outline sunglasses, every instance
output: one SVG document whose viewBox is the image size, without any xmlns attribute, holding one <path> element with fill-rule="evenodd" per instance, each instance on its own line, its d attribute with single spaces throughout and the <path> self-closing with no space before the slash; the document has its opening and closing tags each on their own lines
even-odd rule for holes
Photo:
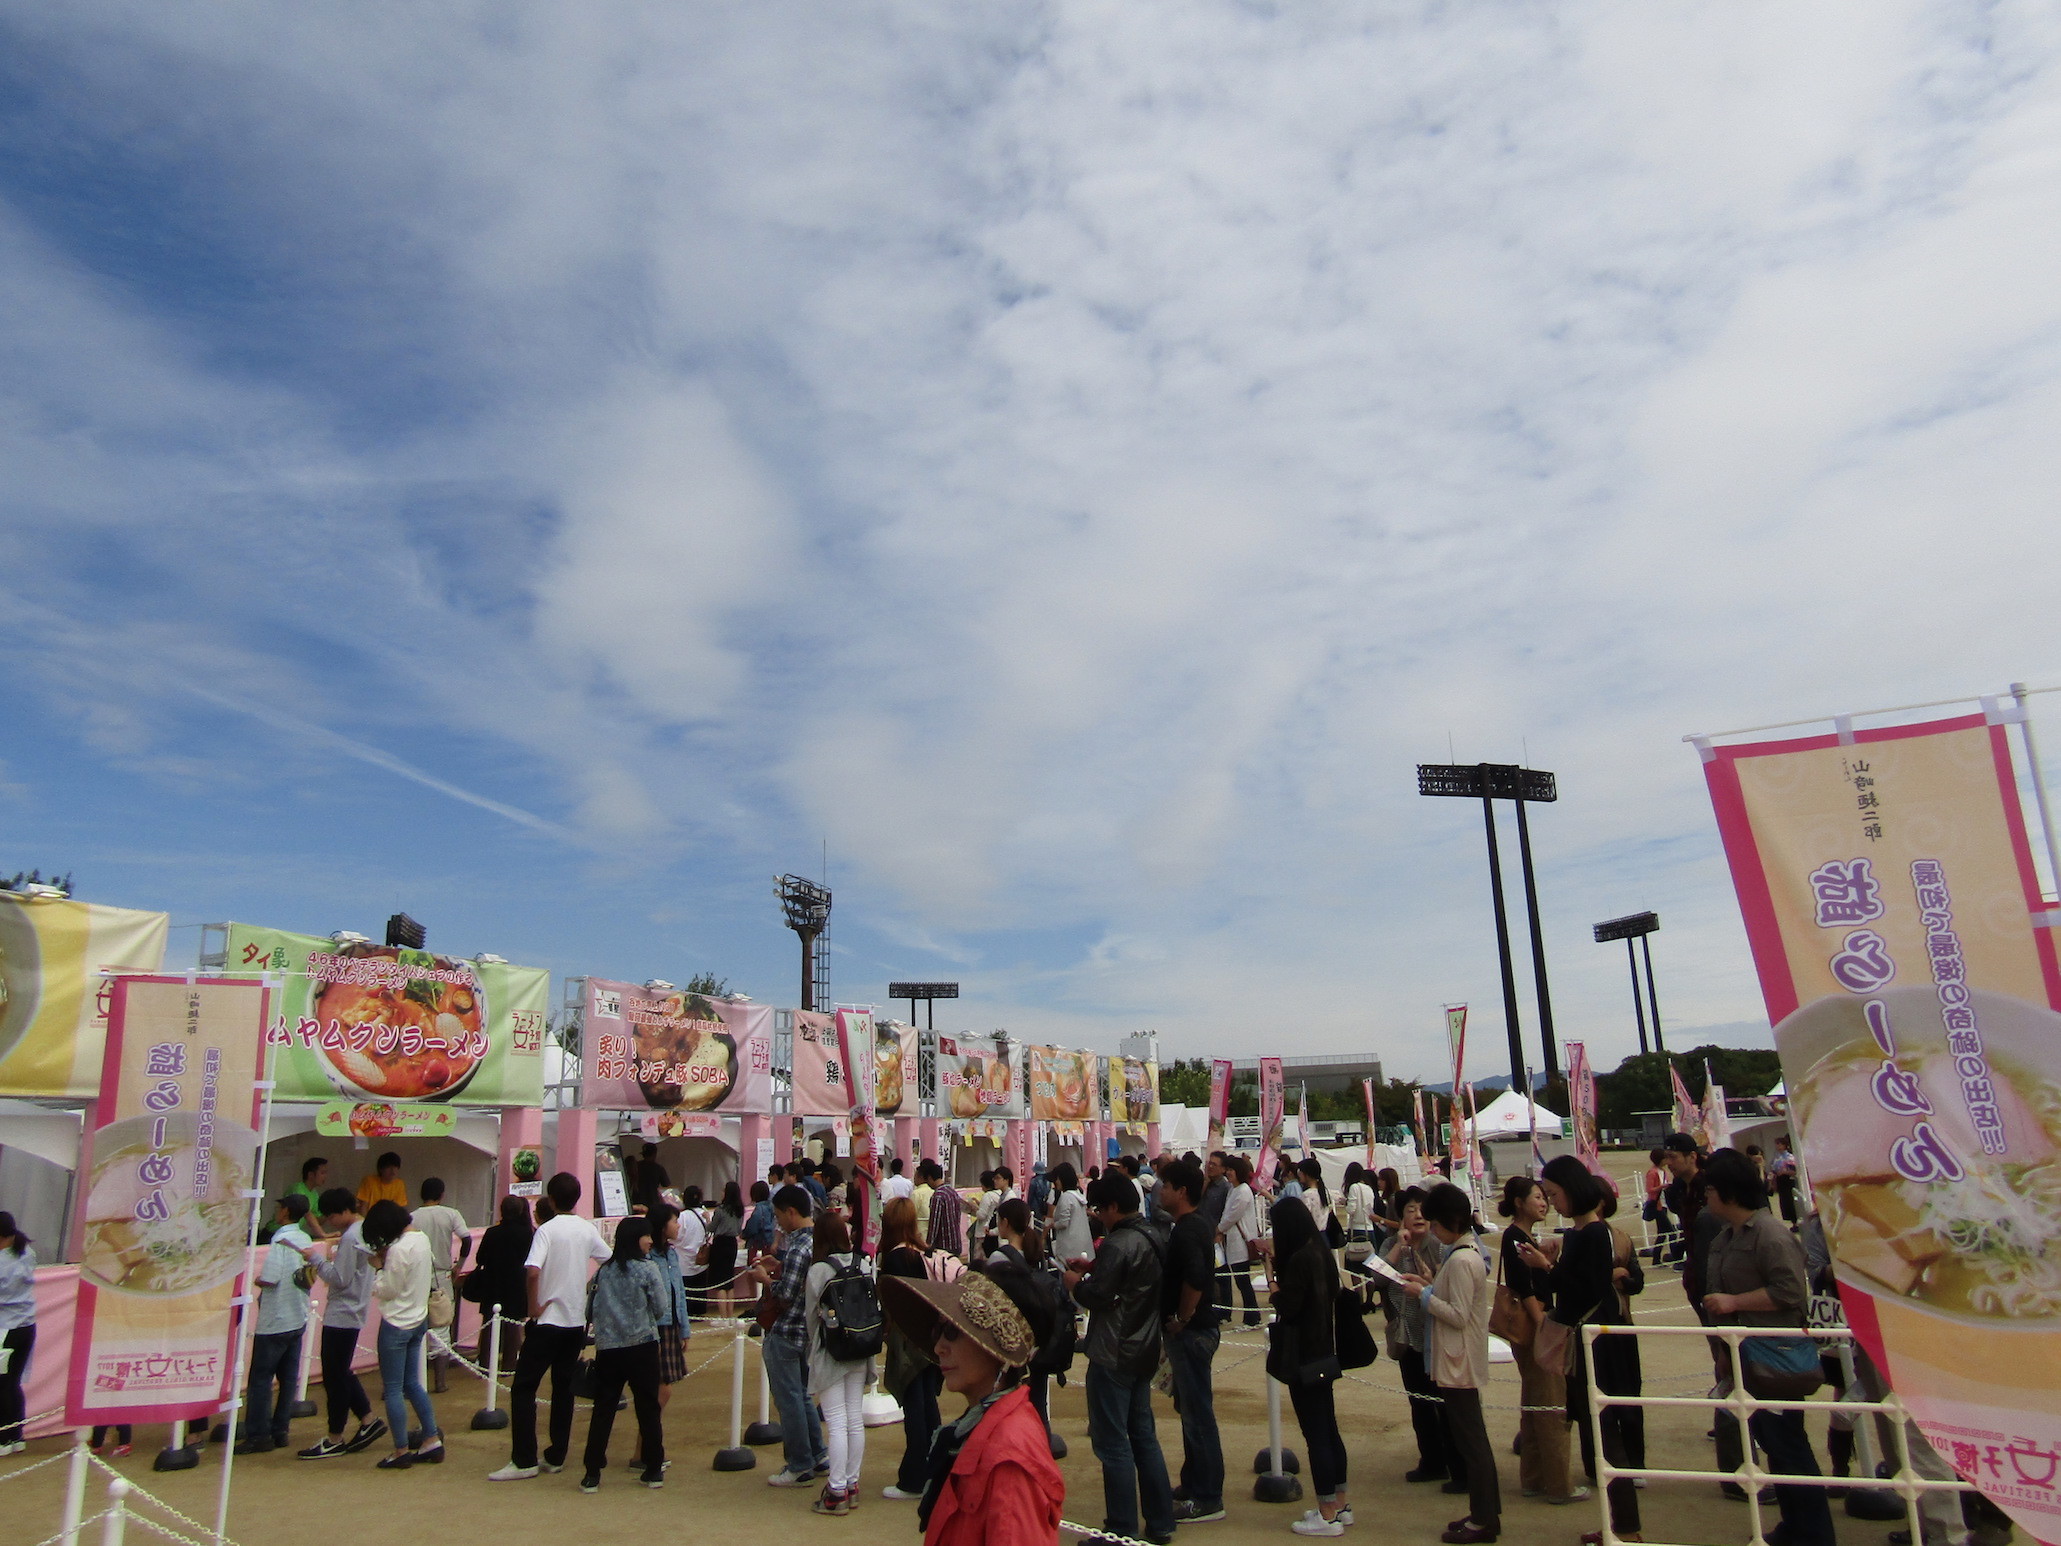
<svg viewBox="0 0 2061 1546">
<path fill-rule="evenodd" d="M 960 1328 L 950 1322 L 940 1320 L 936 1339 L 949 1343 L 958 1341 L 963 1334 Z"/>
</svg>

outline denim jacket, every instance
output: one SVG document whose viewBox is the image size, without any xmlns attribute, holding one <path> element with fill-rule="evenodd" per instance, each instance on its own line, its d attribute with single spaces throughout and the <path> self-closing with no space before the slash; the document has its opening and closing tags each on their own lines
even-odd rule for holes
<svg viewBox="0 0 2061 1546">
<path fill-rule="evenodd" d="M 658 1340 L 658 1327 L 671 1315 L 671 1306 L 659 1266 L 646 1258 L 623 1262 L 606 1262 L 598 1269 L 591 1286 L 591 1318 L 597 1350 L 631 1347 Z"/>
</svg>

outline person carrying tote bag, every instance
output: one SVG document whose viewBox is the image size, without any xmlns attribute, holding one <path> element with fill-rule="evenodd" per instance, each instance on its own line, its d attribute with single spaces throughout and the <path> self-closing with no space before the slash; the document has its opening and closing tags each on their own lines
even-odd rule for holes
<svg viewBox="0 0 2061 1546">
<path fill-rule="evenodd" d="M 1541 1338 L 1542 1327 L 1548 1324 L 1544 1277 L 1523 1260 L 1522 1249 L 1536 1244 L 1532 1232 L 1545 1220 L 1548 1204 L 1542 1187 L 1528 1175 L 1507 1178 L 1497 1212 L 1509 1222 L 1502 1231 L 1495 1296 L 1490 1317 L 1490 1331 L 1510 1344 L 1520 1377 L 1519 1461 L 1522 1495 L 1560 1505 L 1587 1499 L 1589 1490 L 1571 1485 L 1569 1433 L 1565 1413 L 1566 1395 L 1564 1327 L 1561 1338 Z M 1550 1361 L 1541 1353 L 1541 1345 L 1556 1356 Z"/>
<path fill-rule="evenodd" d="M 1267 1373 L 1286 1386 L 1303 1436 L 1318 1506 L 1290 1525 L 1298 1535 L 1341 1536 L 1352 1515 L 1345 1493 L 1347 1457 L 1336 1414 L 1335 1387 L 1343 1372 L 1335 1344 L 1339 1278 L 1336 1262 L 1318 1229 L 1313 1215 L 1300 1198 L 1278 1200 L 1270 1211 L 1276 1279 L 1272 1302 L 1275 1313 L 1266 1362 Z"/>
<path fill-rule="evenodd" d="M 1469 1515 L 1451 1524 L 1440 1538 L 1448 1546 L 1487 1546 L 1499 1539 L 1501 1507 L 1495 1455 L 1488 1439 L 1481 1404 L 1481 1389 L 1489 1373 L 1487 1321 L 1491 1297 L 1481 1253 L 1472 1247 L 1473 1200 L 1457 1187 L 1445 1182 L 1432 1187 L 1421 1207 L 1435 1237 L 1450 1251 L 1431 1283 L 1412 1274 L 1404 1289 L 1422 1305 L 1430 1333 L 1430 1369 L 1437 1386 L 1450 1443 L 1465 1472 L 1470 1502 Z"/>
</svg>

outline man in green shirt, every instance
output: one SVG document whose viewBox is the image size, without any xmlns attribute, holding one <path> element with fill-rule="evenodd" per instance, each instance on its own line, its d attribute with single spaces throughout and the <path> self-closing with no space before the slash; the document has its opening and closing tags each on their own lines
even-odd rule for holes
<svg viewBox="0 0 2061 1546">
<path fill-rule="evenodd" d="M 319 1205 L 322 1194 L 327 1187 L 328 1161 L 321 1157 L 312 1157 L 302 1163 L 300 1184 L 290 1190 L 289 1195 L 301 1195 L 308 1199 L 309 1209 L 302 1227 L 315 1239 L 326 1239 L 328 1235 L 321 1225 Z"/>
</svg>

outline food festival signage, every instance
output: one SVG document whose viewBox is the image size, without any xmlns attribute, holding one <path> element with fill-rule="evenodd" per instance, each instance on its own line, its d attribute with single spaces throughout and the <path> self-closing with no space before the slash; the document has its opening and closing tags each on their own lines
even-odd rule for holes
<svg viewBox="0 0 2061 1546">
<path fill-rule="evenodd" d="M 326 1101 L 317 1114 L 316 1132 L 327 1137 L 383 1138 L 401 1136 L 456 1136 L 457 1113 L 450 1106 L 365 1102 Z"/>
<path fill-rule="evenodd" d="M 273 973 L 282 978 L 266 1033 L 280 1099 L 428 1102 L 489 1106 L 538 1106 L 542 1100 L 542 1053 L 547 1021 L 549 974 L 545 969 L 458 958 L 361 941 L 344 942 L 233 923 L 227 926 L 225 971 L 233 976 Z"/>
<path fill-rule="evenodd" d="M 961 1119 L 1012 1119 L 1025 1117 L 1027 1106 L 1013 1048 L 1005 1037 L 979 1038 L 940 1038 L 937 1043 L 937 1103 L 940 1115 Z"/>
<path fill-rule="evenodd" d="M 1029 1071 L 1029 1112 L 1035 1121 L 1082 1121 L 1096 1117 L 1097 1055 L 1090 1052 L 1072 1051 L 1034 1045 L 1028 1049 Z"/>
<path fill-rule="evenodd" d="M 92 1099 L 101 1084 L 110 993 L 108 972 L 155 972 L 161 967 L 168 933 L 168 914 L 117 908 L 0 890 L 0 1097 Z"/>
<path fill-rule="evenodd" d="M 261 981 L 140 976 L 113 980 L 102 1078 L 82 1149 L 81 1263 L 65 1406 L 68 1426 L 205 1419 L 214 1413 L 233 1387 L 232 1307 L 245 1273 L 259 1155 L 257 1126 L 270 986 Z"/>
<path fill-rule="evenodd" d="M 1126 1058 L 1111 1058 L 1109 1062 L 1109 1121 L 1141 1125 L 1159 1122 L 1158 1068 L 1156 1062 Z"/>
<path fill-rule="evenodd" d="M 1846 1317 L 1939 1454 L 2042 1541 L 2061 1541 L 2061 1197 L 2051 1179 L 2061 1161 L 2061 986 L 2049 913 L 2037 883 L 2004 727 L 2008 710 L 1892 728 L 1700 749 L 1774 1033 L 1814 1197 L 1832 1251 Z"/>
<path fill-rule="evenodd" d="M 793 1017 L 793 1033 L 791 1057 L 792 1109 L 796 1115 L 819 1117 L 848 1117 L 851 1105 L 843 1055 L 838 1046 L 835 1021 L 832 1015 L 797 1010 Z"/>
<path fill-rule="evenodd" d="M 1207 1149 L 1212 1153 L 1224 1149 L 1229 1100 L 1233 1074 L 1232 1060 L 1220 1059 L 1212 1061 L 1207 1136 Z"/>
<path fill-rule="evenodd" d="M 918 1031 L 914 1026 L 893 1020 L 876 1018 L 874 1022 L 873 1057 L 874 1115 L 883 1117 L 912 1116 L 918 1112 L 920 1099 Z"/>
<path fill-rule="evenodd" d="M 581 1036 L 581 1105 L 601 1109 L 761 1115 L 772 1108 L 772 1010 L 768 1007 L 669 988 L 656 989 L 590 977 L 583 988 Z"/>
<path fill-rule="evenodd" d="M 1281 1058 L 1259 1058 L 1259 1101 L 1260 1155 L 1255 1167 L 1258 1186 L 1264 1187 L 1270 1182 L 1280 1157 L 1280 1149 L 1285 1120 L 1285 1097 Z"/>
<path fill-rule="evenodd" d="M 1584 1041 L 1565 1042 L 1571 1120 L 1576 1158 L 1595 1175 L 1602 1176 L 1606 1174 L 1601 1163 L 1597 1103 L 1597 1083 Z M 1532 1105 L 1533 1145 L 1536 1154 L 1536 1103 Z"/>
</svg>

